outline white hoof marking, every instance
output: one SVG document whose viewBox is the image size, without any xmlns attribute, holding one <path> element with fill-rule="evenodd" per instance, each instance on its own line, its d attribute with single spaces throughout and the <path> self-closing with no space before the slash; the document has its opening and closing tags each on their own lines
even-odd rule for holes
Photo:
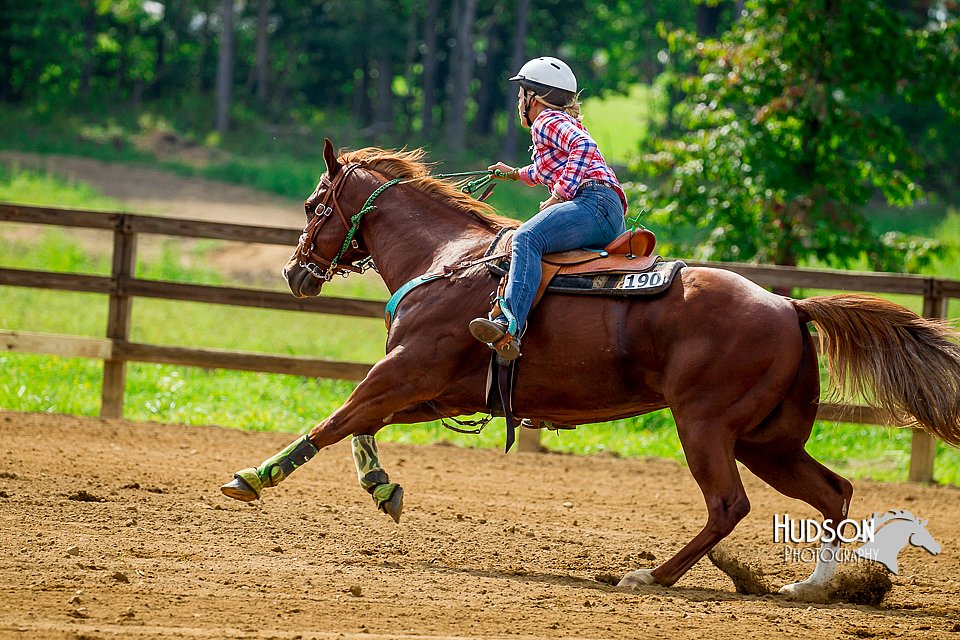
<svg viewBox="0 0 960 640">
<path fill-rule="evenodd" d="M 656 584 L 652 574 L 652 570 L 646 569 L 636 570 L 625 575 L 618 584 L 618 587 L 639 588 L 641 587 Z"/>
</svg>

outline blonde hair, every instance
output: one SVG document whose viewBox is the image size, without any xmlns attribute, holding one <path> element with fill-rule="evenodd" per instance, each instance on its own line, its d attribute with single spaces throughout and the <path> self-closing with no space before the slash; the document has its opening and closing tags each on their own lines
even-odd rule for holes
<svg viewBox="0 0 960 640">
<path fill-rule="evenodd" d="M 574 118 L 578 121 L 582 121 L 583 117 L 581 112 L 582 108 L 579 99 L 579 93 L 573 97 L 567 105 L 562 106 L 553 104 L 544 100 L 541 96 L 534 94 L 534 99 L 538 102 L 549 108 L 556 110 L 561 111 Z"/>
</svg>

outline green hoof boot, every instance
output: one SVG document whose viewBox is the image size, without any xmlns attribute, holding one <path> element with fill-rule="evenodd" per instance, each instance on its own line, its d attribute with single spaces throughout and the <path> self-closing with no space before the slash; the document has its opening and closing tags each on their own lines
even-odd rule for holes
<svg viewBox="0 0 960 640">
<path fill-rule="evenodd" d="M 259 499 L 263 487 L 256 468 L 248 468 L 240 471 L 236 473 L 233 480 L 221 487 L 222 493 L 228 497 L 245 502 L 251 502 Z"/>
<path fill-rule="evenodd" d="M 378 508 L 385 513 L 393 518 L 396 523 L 399 523 L 403 508 L 403 501 L 404 489 L 399 485 L 394 483 L 378 484 L 374 489 L 372 494 Z"/>
</svg>

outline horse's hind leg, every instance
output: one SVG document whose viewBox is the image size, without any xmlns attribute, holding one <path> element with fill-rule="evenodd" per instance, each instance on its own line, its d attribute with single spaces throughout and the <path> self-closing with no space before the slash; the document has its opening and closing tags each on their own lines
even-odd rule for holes
<svg viewBox="0 0 960 640">
<path fill-rule="evenodd" d="M 809 437 L 816 414 L 819 395 L 819 371 L 812 341 L 804 326 L 804 354 L 794 382 L 788 390 L 785 399 L 757 429 L 738 441 L 735 447 L 735 455 L 746 467 L 780 493 L 807 503 L 820 512 L 825 520 L 835 524 L 846 518 L 853 491 L 852 484 L 815 460 L 803 449 Z M 794 598 L 814 601 L 824 599 L 836 568 L 836 557 L 840 542 L 822 543 L 815 570 L 805 581 L 783 586 L 780 592 Z"/>
<path fill-rule="evenodd" d="M 784 495 L 801 500 L 819 511 L 824 519 L 824 529 L 829 529 L 846 518 L 853 491 L 852 484 L 815 460 L 801 446 L 781 452 L 771 444 L 752 444 L 738 443 L 736 450 L 737 458 L 756 475 Z M 816 566 L 811 575 L 804 581 L 785 585 L 779 592 L 792 598 L 816 602 L 825 600 L 836 568 L 839 539 L 822 542 Z"/>
<path fill-rule="evenodd" d="M 701 532 L 674 556 L 656 569 L 635 571 L 628 574 L 620 581 L 619 586 L 637 587 L 656 583 L 665 586 L 671 586 L 711 549 L 734 529 L 737 523 L 749 513 L 749 503 L 738 472 L 733 453 L 732 433 L 727 442 L 717 442 L 718 438 L 724 437 L 714 424 L 704 423 L 678 425 L 681 442 L 692 474 L 703 492 L 708 512 L 708 520 Z"/>
</svg>

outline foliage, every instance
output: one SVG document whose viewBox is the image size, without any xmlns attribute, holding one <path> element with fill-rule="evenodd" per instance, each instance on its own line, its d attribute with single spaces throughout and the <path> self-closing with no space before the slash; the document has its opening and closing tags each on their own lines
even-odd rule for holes
<svg viewBox="0 0 960 640">
<path fill-rule="evenodd" d="M 957 118 L 960 20 L 941 9 L 916 25 L 917 17 L 877 0 L 819 0 L 797 4 L 788 0 L 764 0 L 749 4 L 743 17 L 719 39 L 702 40 L 682 28 L 666 33 L 674 60 L 675 87 L 685 95 L 673 111 L 674 139 L 656 140 L 637 168 L 655 178 L 655 188 L 637 193 L 642 204 L 654 210 L 648 222 L 679 230 L 681 250 L 703 259 L 770 262 L 791 265 L 812 258 L 846 266 L 866 254 L 873 269 L 915 270 L 928 262 L 938 244 L 892 232 L 879 237 L 873 233 L 863 210 L 877 192 L 891 205 L 908 207 L 920 202 L 924 194 L 916 179 L 924 160 L 911 150 L 905 134 L 882 105 L 938 103 L 949 118 Z"/>
<path fill-rule="evenodd" d="M 313 123 L 325 113 L 349 113 L 355 129 L 365 136 L 398 147 L 413 134 L 419 141 L 445 143 L 439 134 L 456 115 L 451 108 L 455 58 L 466 50 L 470 63 L 465 113 L 471 138 L 497 139 L 514 113 L 508 97 L 514 91 L 506 79 L 516 71 L 512 52 L 522 8 L 516 4 L 479 0 L 466 42 L 457 42 L 457 26 L 467 1 L 418 0 L 351 2 L 344 0 L 251 0 L 236 3 L 236 60 L 230 75 L 236 97 L 232 109 L 234 131 L 246 126 L 254 113 L 266 117 L 280 128 Z M 77 105 L 94 113 L 160 105 L 180 129 L 195 132 L 198 140 L 206 140 L 214 122 L 213 88 L 222 33 L 221 3 L 213 0 L 37 0 L 0 4 L 0 39 L 10 47 L 0 48 L 0 101 L 28 105 L 41 119 L 59 111 L 75 112 Z M 664 45 L 654 26 L 663 17 L 682 25 L 693 25 L 694 5 L 654 0 L 639 10 L 635 2 L 624 0 L 593 0 L 588 6 L 555 0 L 523 4 L 527 13 L 523 57 L 548 54 L 565 56 L 579 73 L 585 97 L 595 97 L 611 90 L 626 91 L 640 79 L 652 80 L 661 67 L 656 54 Z M 190 94 L 204 95 L 204 104 L 178 101 Z M 262 31 L 265 56 L 259 57 L 257 43 Z M 426 109 L 430 109 L 430 127 L 425 126 Z"/>
</svg>

